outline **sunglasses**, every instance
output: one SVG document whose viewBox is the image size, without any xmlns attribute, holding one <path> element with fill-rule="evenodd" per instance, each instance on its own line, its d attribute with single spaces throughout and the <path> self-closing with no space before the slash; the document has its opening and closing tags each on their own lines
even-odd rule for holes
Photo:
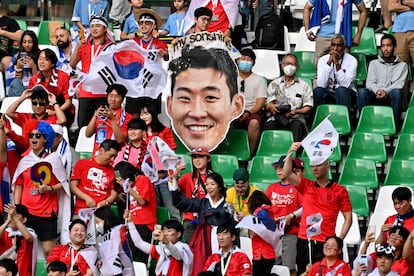
<svg viewBox="0 0 414 276">
<path fill-rule="evenodd" d="M 29 138 L 33 138 L 40 139 L 43 135 L 40 133 L 29 133 Z"/>
<path fill-rule="evenodd" d="M 32 101 L 32 105 L 35 106 L 46 106 L 46 102 L 42 102 Z"/>
<path fill-rule="evenodd" d="M 378 244 L 376 246 L 376 252 L 386 252 L 384 253 L 388 255 L 392 255 L 394 256 L 395 247 L 393 246 L 385 246 Z"/>
<path fill-rule="evenodd" d="M 155 23 L 151 21 L 141 20 L 137 23 L 140 25 L 150 25 Z"/>
</svg>

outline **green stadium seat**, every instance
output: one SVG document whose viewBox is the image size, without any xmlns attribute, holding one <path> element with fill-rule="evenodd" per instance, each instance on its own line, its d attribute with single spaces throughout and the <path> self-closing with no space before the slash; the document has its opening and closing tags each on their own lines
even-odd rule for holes
<svg viewBox="0 0 414 276">
<path fill-rule="evenodd" d="M 312 90 L 313 88 L 313 79 L 307 78 L 300 78 L 307 83 L 310 87 Z"/>
<path fill-rule="evenodd" d="M 413 107 L 409 107 L 406 112 L 406 114 L 401 130 L 400 135 L 405 133 L 414 134 L 414 104 Z"/>
<path fill-rule="evenodd" d="M 186 173 L 191 172 L 193 171 L 193 167 L 192 160 L 191 156 L 187 154 L 178 154 L 178 156 L 182 156 L 184 158 L 186 166 L 186 168 L 181 172 L 181 176 L 185 174 Z"/>
<path fill-rule="evenodd" d="M 298 59 L 300 66 L 296 74 L 299 78 L 315 79 L 316 75 L 316 69 L 314 63 L 313 64 L 314 58 L 314 52 L 302 51 L 297 51 L 293 53 Z"/>
<path fill-rule="evenodd" d="M 355 132 L 377 133 L 383 135 L 394 136 L 396 133 L 396 127 L 394 118 L 393 109 L 389 106 L 385 106 L 367 105 L 362 108 L 361 115 Z"/>
<path fill-rule="evenodd" d="M 408 133 L 403 133 L 399 135 L 399 136 L 393 157 L 393 160 L 410 160 L 414 161 L 414 146 L 413 148 L 414 142 L 414 134 Z"/>
<path fill-rule="evenodd" d="M 352 186 L 344 185 L 348 192 L 352 207 L 352 211 L 361 217 L 368 217 L 370 213 L 370 210 L 368 200 L 367 191 L 365 187 L 361 186 L 357 186 L 351 185 Z"/>
<path fill-rule="evenodd" d="M 233 180 L 233 173 L 238 167 L 238 161 L 237 157 L 233 155 L 217 154 L 212 154 L 211 156 L 211 160 L 213 171 L 220 174 L 223 178 L 225 186 L 229 187 L 233 186 L 234 181 Z"/>
<path fill-rule="evenodd" d="M 384 185 L 400 185 L 407 186 L 413 188 L 414 188 L 414 160 L 392 160 L 387 173 L 384 183 Z"/>
<path fill-rule="evenodd" d="M 46 268 L 46 260 L 39 259 L 37 260 L 36 269 L 36 274 L 34 275 L 39 276 L 47 276 L 48 274 Z"/>
<path fill-rule="evenodd" d="M 332 123 L 335 128 L 340 135 L 349 135 L 351 132 L 351 128 L 349 114 L 347 107 L 345 105 L 331 104 L 323 104 L 318 106 L 316 112 L 314 120 L 312 126 L 312 130 L 324 119 L 329 115 L 329 119 Z"/>
<path fill-rule="evenodd" d="M 87 159 L 92 157 L 92 152 L 79 152 L 79 158 L 82 159 Z"/>
<path fill-rule="evenodd" d="M 368 69 L 366 57 L 364 54 L 358 53 L 354 53 L 356 54 L 351 54 L 357 59 L 358 63 L 357 72 L 356 74 L 355 81 L 360 82 L 365 82 L 367 77 Z"/>
<path fill-rule="evenodd" d="M 374 133 L 366 133 L 358 132 L 354 134 L 348 154 L 347 158 L 356 159 L 365 159 L 372 160 L 379 163 L 384 164 L 387 160 L 387 155 L 385 145 L 384 138 L 382 134 Z"/>
<path fill-rule="evenodd" d="M 255 156 L 251 162 L 249 171 L 250 175 L 250 183 L 262 189 L 275 182 L 279 181 L 275 171 L 272 166 L 272 163 L 278 161 L 280 157 L 272 156 L 273 157 L 267 156 Z"/>
<path fill-rule="evenodd" d="M 370 56 L 375 56 L 378 54 L 374 29 L 370 27 L 364 27 L 361 37 L 359 45 L 351 47 L 351 54 L 362 54 Z M 357 31 L 357 27 L 352 27 L 352 32 L 353 36 L 355 35 Z"/>
<path fill-rule="evenodd" d="M 249 144 L 248 135 L 246 130 L 236 129 L 230 129 L 225 139 L 213 152 L 215 154 L 226 154 L 238 156 L 237 157 L 239 161 L 248 161 L 250 158 L 250 149 Z"/>
<path fill-rule="evenodd" d="M 346 186 L 362 186 L 366 189 L 370 189 L 374 190 L 378 189 L 378 178 L 377 174 L 375 161 L 371 160 L 361 159 L 354 159 L 348 158 L 344 163 L 338 182 L 340 184 Z"/>
<path fill-rule="evenodd" d="M 27 22 L 24 20 L 22 20 L 16 19 L 17 23 L 18 23 L 21 30 L 26 31 L 27 29 Z"/>
<path fill-rule="evenodd" d="M 165 221 L 166 221 L 170 219 L 170 213 L 168 208 L 164 207 L 157 207 L 156 211 L 157 223 L 161 225 L 165 223 Z"/>
<path fill-rule="evenodd" d="M 256 156 L 275 156 L 279 157 L 286 154 L 293 142 L 293 135 L 291 131 L 283 130 L 266 130 L 262 132 Z"/>
</svg>

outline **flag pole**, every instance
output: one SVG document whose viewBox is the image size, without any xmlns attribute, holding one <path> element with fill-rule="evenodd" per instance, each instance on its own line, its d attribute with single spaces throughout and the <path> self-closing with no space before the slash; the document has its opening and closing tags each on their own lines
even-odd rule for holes
<svg viewBox="0 0 414 276">
<path fill-rule="evenodd" d="M 312 251 L 311 244 L 311 240 L 312 239 L 308 238 L 308 242 L 309 254 L 309 264 L 312 264 L 312 259 L 311 255 Z"/>
</svg>

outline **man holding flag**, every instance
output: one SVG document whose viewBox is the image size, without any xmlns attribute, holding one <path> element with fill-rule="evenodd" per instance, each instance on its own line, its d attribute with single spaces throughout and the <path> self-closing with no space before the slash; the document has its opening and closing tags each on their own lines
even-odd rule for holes
<svg viewBox="0 0 414 276">
<path fill-rule="evenodd" d="M 323 257 L 323 245 L 327 237 L 335 235 L 336 220 L 339 212 L 343 214 L 345 220 L 339 236 L 342 239 L 346 236 L 352 223 L 352 208 L 347 190 L 337 183 L 329 179 L 328 175 L 330 167 L 328 159 L 338 142 L 338 134 L 330 121 L 325 119 L 301 142 L 296 142 L 291 145 L 284 163 L 283 172 L 287 177 L 289 182 L 298 190 L 302 197 L 302 203 L 303 209 L 301 219 L 301 224 L 299 230 L 297 248 L 297 266 L 299 275 L 305 271 L 308 260 L 314 261 L 320 261 Z M 292 153 L 298 150 L 302 145 L 309 156 L 312 173 L 316 179 L 315 181 L 299 176 L 292 171 Z"/>
</svg>

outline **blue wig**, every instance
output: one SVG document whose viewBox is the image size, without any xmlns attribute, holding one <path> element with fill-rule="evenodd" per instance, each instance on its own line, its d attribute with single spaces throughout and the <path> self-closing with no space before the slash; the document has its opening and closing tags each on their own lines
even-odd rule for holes
<svg viewBox="0 0 414 276">
<path fill-rule="evenodd" d="M 46 149 L 50 149 L 52 146 L 56 135 L 53 129 L 50 124 L 44 121 L 39 121 L 37 128 L 38 131 L 43 134 L 46 140 L 45 147 Z"/>
</svg>

